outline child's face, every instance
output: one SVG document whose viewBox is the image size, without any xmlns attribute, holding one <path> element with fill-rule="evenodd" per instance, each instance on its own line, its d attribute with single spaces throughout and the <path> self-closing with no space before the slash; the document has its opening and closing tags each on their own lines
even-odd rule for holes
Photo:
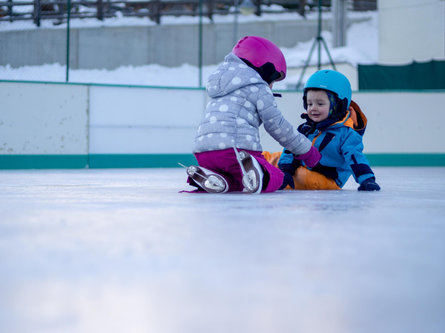
<svg viewBox="0 0 445 333">
<path fill-rule="evenodd" d="M 325 91 L 321 90 L 309 90 L 307 93 L 307 112 L 310 119 L 315 122 L 320 122 L 326 119 L 329 115 L 330 106 L 330 102 L 328 97 Z"/>
</svg>

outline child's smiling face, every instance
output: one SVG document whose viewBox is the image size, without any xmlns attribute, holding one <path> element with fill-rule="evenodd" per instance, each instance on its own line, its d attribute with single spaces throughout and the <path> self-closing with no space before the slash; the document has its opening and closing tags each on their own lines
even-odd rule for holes
<svg viewBox="0 0 445 333">
<path fill-rule="evenodd" d="M 307 112 L 311 120 L 315 122 L 320 122 L 326 119 L 329 115 L 330 106 L 330 102 L 327 93 L 323 90 L 309 90 L 306 97 L 307 99 Z"/>
</svg>

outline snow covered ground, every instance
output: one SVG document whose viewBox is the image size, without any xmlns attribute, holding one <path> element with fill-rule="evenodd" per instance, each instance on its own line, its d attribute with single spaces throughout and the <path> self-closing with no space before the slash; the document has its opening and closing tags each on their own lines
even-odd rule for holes
<svg viewBox="0 0 445 333">
<path fill-rule="evenodd" d="M 125 66 L 112 70 L 97 69 L 91 70 L 70 70 L 69 82 L 166 86 L 180 86 L 193 87 L 199 85 L 199 68 L 186 64 L 173 68 L 152 64 L 144 66 Z M 365 22 L 351 25 L 347 32 L 347 43 L 346 47 L 332 48 L 332 33 L 325 31 L 321 34 L 329 47 L 329 51 L 335 63 L 346 63 L 356 66 L 360 64 L 370 64 L 378 62 L 378 19 L 377 12 L 367 12 L 363 13 L 349 12 L 348 17 L 355 17 L 370 18 Z M 6 64 L 0 67 L 0 79 L 9 80 L 65 81 L 66 75 L 65 65 L 57 64 L 48 64 L 40 66 L 26 66 L 14 68 Z M 299 43 L 292 48 L 282 48 L 289 67 L 302 67 L 307 59 L 314 40 L 312 40 L 307 42 Z M 147 19 L 127 18 L 108 19 L 103 22 L 96 20 L 73 20 L 71 27 L 79 27 L 141 25 L 147 25 Z M 247 16 L 239 15 L 240 24 L 250 21 L 273 20 L 294 20 L 303 18 L 294 14 L 267 14 L 257 17 L 253 15 Z M 32 22 L 0 22 L 0 31 L 10 31 L 24 29 L 34 29 Z M 196 24 L 198 17 L 165 17 L 163 24 Z M 285 89 L 289 86 L 295 86 L 299 79 L 299 74 L 288 76 L 285 81 L 278 82 L 274 85 L 274 89 Z M 207 77 L 213 72 L 217 64 L 202 67 L 203 83 L 205 84 Z M 214 19 L 215 23 L 225 23 L 233 21 L 233 15 L 221 16 L 216 15 Z M 63 29 L 66 25 L 54 26 L 48 21 L 44 21 L 43 28 Z M 322 63 L 329 64 L 329 60 L 323 48 L 322 55 Z M 309 64 L 316 65 L 318 60 L 315 51 Z M 308 18 L 316 18 L 317 13 L 309 13 Z M 331 13 L 323 13 L 325 18 L 331 17 Z"/>
<path fill-rule="evenodd" d="M 0 170 L 0 331 L 20 333 L 53 332 L 125 332 L 188 333 L 229 332 L 418 333 L 442 333 L 445 323 L 445 168 L 374 168 L 382 192 L 366 193 L 356 191 L 357 185 L 350 181 L 343 191 L 310 191 L 280 192 L 256 196 L 241 194 L 217 195 L 178 193 L 187 188 L 184 169 Z"/>
</svg>

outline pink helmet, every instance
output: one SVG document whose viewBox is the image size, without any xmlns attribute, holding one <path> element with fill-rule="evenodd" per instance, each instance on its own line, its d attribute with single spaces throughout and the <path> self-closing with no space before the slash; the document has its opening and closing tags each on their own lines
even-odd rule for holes
<svg viewBox="0 0 445 333">
<path fill-rule="evenodd" d="M 283 54 L 279 48 L 272 42 L 264 38 L 256 36 L 246 36 L 241 39 L 234 47 L 232 51 L 235 55 L 248 61 L 255 67 L 259 68 L 269 62 L 272 64 L 279 75 L 276 81 L 282 81 L 286 76 L 286 62 Z"/>
</svg>

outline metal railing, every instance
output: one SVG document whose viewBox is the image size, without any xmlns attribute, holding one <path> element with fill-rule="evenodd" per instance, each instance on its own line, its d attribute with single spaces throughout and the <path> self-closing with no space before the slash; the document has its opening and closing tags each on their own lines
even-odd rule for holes
<svg viewBox="0 0 445 333">
<path fill-rule="evenodd" d="M 124 0 L 6 0 L 0 1 L 0 21 L 6 21 L 31 20 L 39 27 L 42 20 L 53 20 L 54 25 L 66 22 L 67 18 L 94 18 L 102 20 L 120 15 L 127 17 L 146 17 L 159 24 L 162 16 L 197 16 L 201 14 L 211 19 L 215 15 L 219 14 L 223 15 L 231 13 L 231 9 L 237 4 L 242 4 L 243 0 Z M 316 7 L 318 1 L 314 0 L 251 0 L 256 8 L 255 14 L 259 16 L 263 13 L 270 12 L 263 7 L 275 4 L 283 6 L 282 12 L 295 11 L 302 15 Z M 353 10 L 376 10 L 376 0 L 349 0 L 349 7 Z M 322 0 L 323 6 L 330 7 L 331 0 Z M 281 11 L 272 10 L 276 13 Z"/>
</svg>

